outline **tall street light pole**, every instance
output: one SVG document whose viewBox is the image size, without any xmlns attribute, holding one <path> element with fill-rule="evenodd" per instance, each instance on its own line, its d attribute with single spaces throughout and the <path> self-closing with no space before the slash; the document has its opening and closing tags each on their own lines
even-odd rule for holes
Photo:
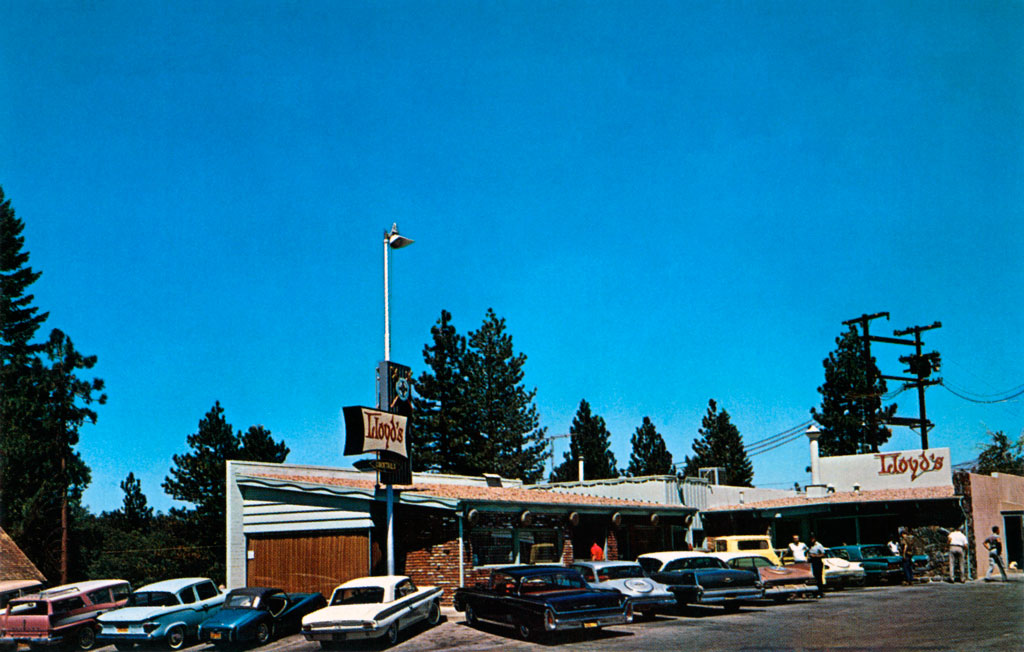
<svg viewBox="0 0 1024 652">
<path fill-rule="evenodd" d="M 384 263 L 383 267 L 384 273 L 384 357 L 385 361 L 390 361 L 390 335 L 389 312 L 389 272 L 390 250 L 403 248 L 413 243 L 413 240 L 400 235 L 398 231 L 397 223 L 393 223 L 390 232 L 385 232 L 383 241 L 384 247 Z"/>
<path fill-rule="evenodd" d="M 384 361 L 390 362 L 389 268 L 390 256 L 390 250 L 403 248 L 413 243 L 414 241 L 399 234 L 397 223 L 393 223 L 390 232 L 385 232 L 383 240 L 384 250 Z M 387 555 L 387 569 L 388 575 L 395 575 L 394 532 L 394 497 L 393 486 L 389 481 L 386 485 Z M 379 405 L 379 409 L 387 411 L 391 406 Z M 387 378 L 380 381 L 387 382 Z"/>
</svg>

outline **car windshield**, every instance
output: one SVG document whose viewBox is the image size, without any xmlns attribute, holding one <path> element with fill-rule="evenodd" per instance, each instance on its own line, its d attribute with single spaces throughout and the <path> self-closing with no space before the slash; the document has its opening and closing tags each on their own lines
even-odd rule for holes
<svg viewBox="0 0 1024 652">
<path fill-rule="evenodd" d="M 530 576 L 526 576 L 521 580 L 520 587 L 521 593 L 531 593 L 555 590 L 585 588 L 586 586 L 581 575 L 576 572 L 553 572 Z"/>
<path fill-rule="evenodd" d="M 128 600 L 127 606 L 177 606 L 179 602 L 178 598 L 172 593 L 155 591 L 138 591 L 131 594 Z"/>
<path fill-rule="evenodd" d="M 879 545 L 877 546 L 867 546 L 862 548 L 861 552 L 864 558 L 875 558 L 888 557 L 892 556 L 891 551 L 889 551 L 887 547 Z"/>
<path fill-rule="evenodd" d="M 349 587 L 337 589 L 332 596 L 330 605 L 372 604 L 384 602 L 384 589 L 381 587 Z"/>
<path fill-rule="evenodd" d="M 227 599 L 224 605 L 224 608 L 256 608 L 259 603 L 259 596 L 248 594 L 232 594 Z"/>
<path fill-rule="evenodd" d="M 826 551 L 828 557 L 843 559 L 849 561 L 850 557 L 848 551 L 844 550 L 830 549 Z"/>
<path fill-rule="evenodd" d="M 596 571 L 599 581 L 603 581 L 632 578 L 639 578 L 644 577 L 643 569 L 638 565 L 621 565 L 601 568 Z"/>
</svg>

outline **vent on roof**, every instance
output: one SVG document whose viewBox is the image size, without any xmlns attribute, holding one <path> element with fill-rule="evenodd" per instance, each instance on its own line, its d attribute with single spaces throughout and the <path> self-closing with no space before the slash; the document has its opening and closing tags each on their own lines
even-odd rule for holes
<svg viewBox="0 0 1024 652">
<path fill-rule="evenodd" d="M 488 487 L 502 487 L 502 480 L 501 476 L 496 474 L 484 473 L 483 476 L 485 480 Z"/>
</svg>

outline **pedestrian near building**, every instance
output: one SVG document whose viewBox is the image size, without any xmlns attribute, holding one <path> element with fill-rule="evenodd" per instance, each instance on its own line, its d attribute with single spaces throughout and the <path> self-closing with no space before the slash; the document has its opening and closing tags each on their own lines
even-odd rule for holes
<svg viewBox="0 0 1024 652">
<path fill-rule="evenodd" d="M 966 536 L 962 531 L 960 527 L 956 527 L 948 534 L 949 556 L 949 572 L 950 582 L 957 582 L 964 583 L 966 579 L 965 572 L 965 552 L 968 545 L 968 541 Z"/>
<path fill-rule="evenodd" d="M 591 561 L 600 561 L 604 560 L 604 552 L 601 546 L 595 541 L 594 542 L 590 550 L 591 556 Z"/>
<path fill-rule="evenodd" d="M 914 540 L 908 529 L 902 528 L 900 535 L 899 546 L 902 559 L 902 564 L 904 575 L 904 581 L 906 585 L 912 585 L 914 580 L 913 571 L 913 560 Z"/>
<path fill-rule="evenodd" d="M 794 534 L 791 543 L 789 544 L 789 548 L 793 556 L 795 562 L 807 562 L 807 554 L 808 548 L 806 544 L 800 541 L 799 535 Z"/>
<path fill-rule="evenodd" d="M 816 540 L 815 536 L 812 534 L 809 540 L 811 544 L 807 552 L 809 558 L 814 579 L 817 589 L 816 597 L 823 598 L 824 584 L 823 570 L 826 551 L 824 546 Z"/>
<path fill-rule="evenodd" d="M 988 581 L 993 574 L 994 569 L 998 568 L 1003 582 L 1008 581 L 1001 555 L 1002 549 L 1002 545 L 998 526 L 992 527 L 992 535 L 985 539 L 984 546 L 988 549 L 989 559 L 989 567 L 984 579 Z"/>
</svg>

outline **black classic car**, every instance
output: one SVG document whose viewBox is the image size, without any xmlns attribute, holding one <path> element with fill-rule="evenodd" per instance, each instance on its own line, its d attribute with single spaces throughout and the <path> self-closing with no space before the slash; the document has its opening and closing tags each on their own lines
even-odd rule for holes
<svg viewBox="0 0 1024 652">
<path fill-rule="evenodd" d="M 465 621 L 471 625 L 483 620 L 514 627 L 522 639 L 534 639 L 543 633 L 575 629 L 589 629 L 632 622 L 633 612 L 629 598 L 614 590 L 589 588 L 578 570 L 557 566 L 515 566 L 495 569 L 487 582 L 472 588 L 459 588 L 454 595 L 454 609 L 465 612 Z"/>
<path fill-rule="evenodd" d="M 266 644 L 272 637 L 298 632 L 304 615 L 326 606 L 326 601 L 320 593 L 284 593 L 281 589 L 252 587 L 235 589 L 229 592 L 220 611 L 199 626 L 199 640 L 221 646 L 233 646 L 246 643 Z"/>
<path fill-rule="evenodd" d="M 666 585 L 675 596 L 678 604 L 682 606 L 689 604 L 721 604 L 728 610 L 738 610 L 742 601 L 762 598 L 764 594 L 762 582 L 756 573 L 731 568 L 722 560 L 705 553 L 676 551 L 644 554 L 639 556 L 637 560 L 651 579 Z"/>
</svg>

